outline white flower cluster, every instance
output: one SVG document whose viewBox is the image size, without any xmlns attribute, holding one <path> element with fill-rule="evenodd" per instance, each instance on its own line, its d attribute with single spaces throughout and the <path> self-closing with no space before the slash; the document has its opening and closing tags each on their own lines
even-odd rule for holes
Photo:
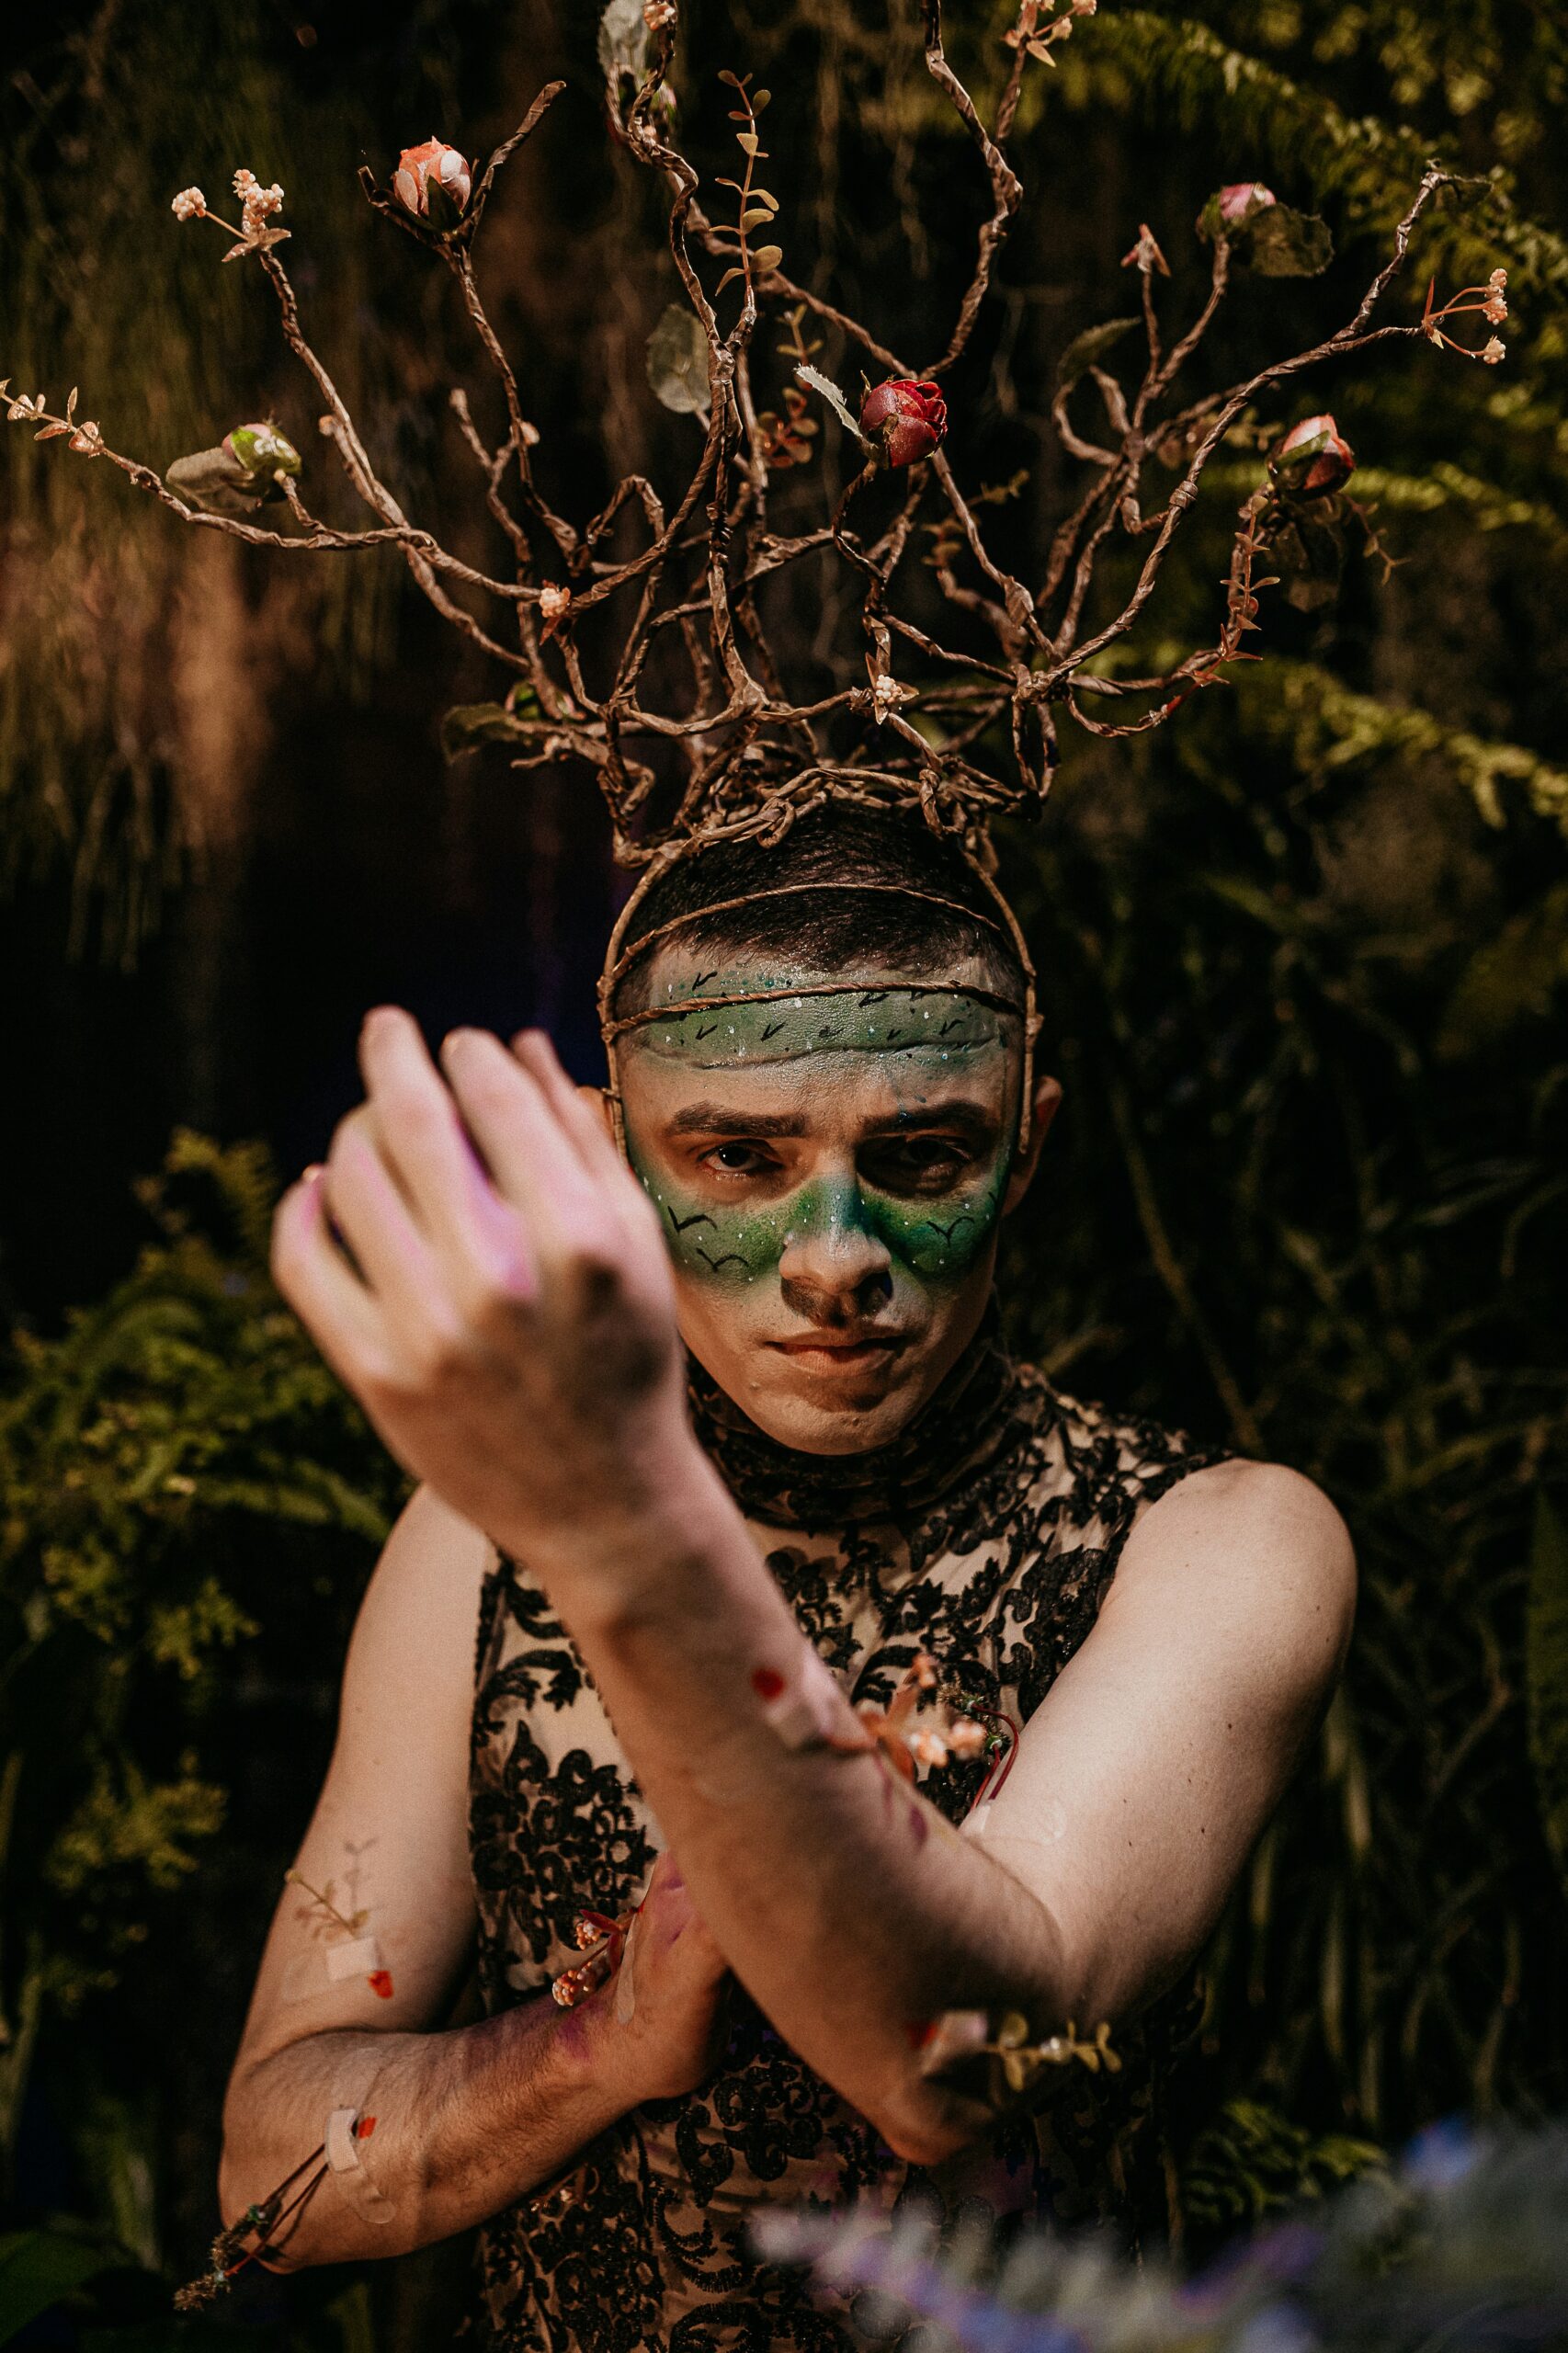
<svg viewBox="0 0 1568 2353">
<path fill-rule="evenodd" d="M 200 188 L 193 186 L 179 192 L 173 198 L 171 208 L 176 219 L 182 222 L 207 217 L 206 199 Z"/>
<path fill-rule="evenodd" d="M 242 166 L 234 175 L 233 187 L 242 202 L 242 231 L 246 241 L 253 244 L 264 241 L 270 218 L 281 210 L 284 200 L 284 190 L 277 184 L 263 188 L 251 171 Z"/>
</svg>

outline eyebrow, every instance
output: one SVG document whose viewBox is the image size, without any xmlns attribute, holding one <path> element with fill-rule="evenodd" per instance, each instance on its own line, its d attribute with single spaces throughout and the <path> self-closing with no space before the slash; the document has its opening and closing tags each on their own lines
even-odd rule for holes
<svg viewBox="0 0 1568 2353">
<path fill-rule="evenodd" d="M 770 1113 L 733 1110 L 713 1100 L 685 1106 L 669 1120 L 666 1131 L 673 1135 L 722 1134 L 735 1138 L 800 1138 L 809 1133 L 809 1120 L 800 1113 Z M 935 1126 L 956 1130 L 971 1142 L 986 1142 L 995 1135 L 1001 1124 L 994 1110 L 980 1101 L 952 1097 L 905 1114 L 897 1114 L 874 1121 L 862 1134 L 860 1142 L 927 1131 Z"/>
</svg>

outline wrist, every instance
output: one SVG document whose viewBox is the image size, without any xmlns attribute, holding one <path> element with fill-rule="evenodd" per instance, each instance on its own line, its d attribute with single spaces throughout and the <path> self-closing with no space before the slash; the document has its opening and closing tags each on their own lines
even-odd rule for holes
<svg viewBox="0 0 1568 2353">
<path fill-rule="evenodd" d="M 569 1509 L 552 1514 L 547 1526 L 530 1513 L 490 1531 L 500 1549 L 523 1562 L 566 1610 L 575 1629 L 639 1618 L 654 1594 L 668 1594 L 674 1571 L 700 1572 L 704 1560 L 719 1560 L 744 1532 L 731 1497 L 687 1427 L 629 1454 L 609 1475 L 580 1483 Z"/>
</svg>

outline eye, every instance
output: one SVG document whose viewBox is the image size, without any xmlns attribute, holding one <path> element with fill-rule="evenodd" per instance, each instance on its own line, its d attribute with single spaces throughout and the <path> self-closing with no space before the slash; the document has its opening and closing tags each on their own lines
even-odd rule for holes
<svg viewBox="0 0 1568 2353">
<path fill-rule="evenodd" d="M 737 1141 L 709 1147 L 698 1156 L 698 1165 L 718 1175 L 733 1176 L 760 1176 L 772 1173 L 778 1165 L 776 1157 L 754 1142 Z"/>
<path fill-rule="evenodd" d="M 938 1134 L 885 1137 L 863 1147 L 860 1155 L 861 1169 L 869 1183 L 878 1189 L 899 1192 L 937 1193 L 950 1188 L 973 1162 L 973 1153 L 955 1137 Z"/>
</svg>

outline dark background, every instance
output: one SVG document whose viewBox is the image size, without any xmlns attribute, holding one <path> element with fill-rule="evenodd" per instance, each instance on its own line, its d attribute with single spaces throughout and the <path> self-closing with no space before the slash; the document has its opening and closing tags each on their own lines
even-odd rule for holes
<svg viewBox="0 0 1568 2353">
<path fill-rule="evenodd" d="M 1391 309 L 1509 267 L 1508 361 L 1494 371 L 1414 343 L 1307 381 L 1256 413 L 1260 431 L 1333 406 L 1394 568 L 1352 557 L 1336 603 L 1307 614 L 1265 596 L 1270 656 L 1134 745 L 1073 737 L 1043 824 L 1006 830 L 1003 866 L 1031 932 L 1066 1109 L 1008 1252 L 1013 1334 L 1067 1385 L 1298 1464 L 1351 1518 L 1366 1596 L 1351 1677 L 1210 1956 L 1210 2011 L 1183 2082 L 1182 2145 L 1195 2232 L 1217 2227 L 1455 2109 L 1540 2112 L 1563 2104 L 1561 1656 L 1549 1639 L 1562 1443 L 1567 779 L 1560 772 L 1564 557 L 1562 10 L 1301 2 L 1134 10 L 1108 0 L 1029 85 L 1013 151 L 1030 197 L 972 349 L 949 384 L 951 458 L 967 487 L 1028 475 L 994 520 L 999 551 L 1030 577 L 1076 483 L 1044 427 L 1058 357 L 1081 328 L 1131 307 L 1119 263 L 1146 218 L 1172 259 L 1171 315 L 1190 313 L 1206 268 L 1190 223 L 1215 184 L 1256 176 L 1330 220 L 1340 250 L 1323 280 L 1243 281 L 1193 379 L 1195 392 L 1320 337 L 1353 309 L 1432 150 L 1491 183 L 1433 223 Z M 10 2037 L 0 2048 L 17 2214 L 73 2213 L 153 2268 L 191 2268 L 210 2228 L 217 2106 L 262 1927 L 321 1769 L 345 1628 L 398 1483 L 265 1291 L 261 1161 L 187 1146 L 158 1199 L 136 1190 L 179 1130 L 264 1144 L 285 1173 L 317 1154 L 354 1092 L 353 1038 L 367 1006 L 393 998 L 426 1024 L 546 1022 L 577 1075 L 598 1074 L 591 990 L 618 892 L 602 812 L 581 774 L 513 774 L 496 751 L 443 764 L 439 714 L 497 684 L 420 601 L 394 557 L 277 560 L 179 527 L 112 472 L 6 432 L 0 710 L 0 1308 L 11 1335 L 0 1436 L 8 1755 L 17 1760 L 0 1970 Z M 504 182 L 480 246 L 481 278 L 518 368 L 552 500 L 580 520 L 631 467 L 678 489 L 697 436 L 647 391 L 643 344 L 675 286 L 656 198 L 605 134 L 590 8 L 428 0 L 419 6 L 179 8 L 123 0 L 11 32 L 0 173 L 0 373 L 61 401 L 73 381 L 115 445 L 161 463 L 270 412 L 302 450 L 312 504 L 351 520 L 257 273 L 167 206 L 193 180 L 217 203 L 237 163 L 282 182 L 305 321 L 403 504 L 472 561 L 495 556 L 444 395 L 460 380 L 489 413 L 447 278 L 365 210 L 352 173 L 436 131 L 482 155 L 557 72 L 571 86 Z M 974 156 L 928 88 L 913 0 L 704 0 L 683 9 L 686 136 L 704 176 L 724 168 L 722 64 L 771 85 L 770 170 L 790 268 L 921 361 L 944 345 L 984 200 Z M 1235 506 L 1257 478 L 1256 443 L 1224 452 L 1140 640 L 1155 658 L 1211 639 Z M 829 573 L 789 587 L 770 618 L 807 683 L 859 675 L 854 619 Z M 1009 11 L 953 8 L 949 48 L 988 112 Z M 818 517 L 842 475 L 831 424 L 813 464 L 779 484 L 777 521 Z"/>
</svg>

